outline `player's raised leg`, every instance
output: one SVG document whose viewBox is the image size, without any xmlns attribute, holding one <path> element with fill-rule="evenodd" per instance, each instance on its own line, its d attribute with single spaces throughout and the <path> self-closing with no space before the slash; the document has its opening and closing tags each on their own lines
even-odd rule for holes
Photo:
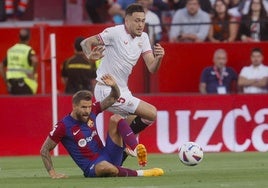
<svg viewBox="0 0 268 188">
<path fill-rule="evenodd" d="M 137 116 L 129 116 L 128 118 L 128 122 L 131 122 L 130 125 L 131 128 L 134 133 L 137 134 L 141 132 L 155 121 L 157 116 L 157 111 L 156 107 L 146 102 L 141 100 L 134 114 Z"/>
<path fill-rule="evenodd" d="M 121 145 L 120 139 L 122 139 L 124 142 L 130 149 L 126 150 L 133 156 L 135 156 L 139 159 L 138 160 L 139 165 L 144 166 L 147 164 L 147 151 L 144 145 L 142 144 L 138 144 L 138 142 L 136 138 L 136 136 L 131 129 L 129 125 L 120 115 L 116 114 L 114 114 L 110 119 L 110 124 L 109 131 L 110 135 L 113 135 L 111 137 L 115 143 L 119 143 Z M 120 137 L 117 136 L 118 132 L 120 136 Z M 117 126 L 117 129 L 113 128 Z"/>
</svg>

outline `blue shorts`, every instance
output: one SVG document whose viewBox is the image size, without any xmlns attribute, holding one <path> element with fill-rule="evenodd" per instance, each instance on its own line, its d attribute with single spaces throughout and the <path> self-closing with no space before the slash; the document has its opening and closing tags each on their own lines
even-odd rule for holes
<svg viewBox="0 0 268 188">
<path fill-rule="evenodd" d="M 95 170 L 95 165 L 102 161 L 107 161 L 116 166 L 121 166 L 123 155 L 124 147 L 121 147 L 114 143 L 108 133 L 108 135 L 106 139 L 106 144 L 102 151 L 101 151 L 100 155 L 96 160 L 91 163 L 91 168 L 89 168 L 89 171 L 85 172 L 84 175 L 86 177 L 96 177 Z"/>
</svg>

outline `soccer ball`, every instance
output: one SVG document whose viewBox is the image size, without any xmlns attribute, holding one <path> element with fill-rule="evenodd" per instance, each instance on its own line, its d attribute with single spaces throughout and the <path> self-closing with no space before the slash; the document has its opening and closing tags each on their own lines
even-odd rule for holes
<svg viewBox="0 0 268 188">
<path fill-rule="evenodd" d="M 178 152 L 179 158 L 182 163 L 188 166 L 194 166 L 198 164 L 202 161 L 203 157 L 203 151 L 202 149 L 197 143 L 193 142 L 186 142 L 179 148 Z"/>
</svg>

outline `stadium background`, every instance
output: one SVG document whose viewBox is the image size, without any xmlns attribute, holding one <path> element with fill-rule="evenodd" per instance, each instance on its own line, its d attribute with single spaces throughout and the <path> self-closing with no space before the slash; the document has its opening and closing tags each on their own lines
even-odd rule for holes
<svg viewBox="0 0 268 188">
<path fill-rule="evenodd" d="M 173 44 L 161 42 L 167 52 L 160 70 L 156 75 L 149 75 L 141 59 L 135 68 L 129 82 L 131 90 L 142 98 L 155 105 L 158 109 L 158 119 L 152 127 L 140 135 L 139 139 L 148 146 L 148 151 L 156 153 L 174 153 L 180 144 L 188 139 L 201 142 L 206 150 L 215 152 L 230 151 L 240 152 L 245 151 L 268 151 L 267 95 L 248 95 L 234 94 L 222 96 L 216 95 L 198 95 L 199 76 L 204 67 L 212 64 L 212 56 L 215 49 L 224 48 L 228 53 L 228 65 L 233 67 L 238 73 L 244 65 L 251 63 L 249 58 L 251 47 L 262 47 L 265 58 L 264 63 L 268 63 L 268 42 L 252 43 L 240 43 L 242 42 L 216 44 L 212 43 L 184 44 Z M 60 118 L 71 109 L 70 103 L 71 97 L 63 94 L 63 86 L 60 79 L 60 70 L 63 60 L 74 52 L 72 47 L 75 36 L 87 36 L 96 34 L 110 25 L 92 25 L 88 24 L 70 25 L 66 24 L 60 25 L 55 25 L 40 21 L 31 26 L 32 35 L 31 44 L 38 55 L 40 64 L 38 71 L 39 75 L 38 80 L 39 84 L 38 95 L 31 97 L 16 97 L 7 95 L 4 81 L 0 78 L 0 117 L 1 121 L 0 142 L 0 156 L 23 155 L 38 155 L 42 143 L 52 126 L 51 83 L 51 63 L 49 59 L 49 34 L 56 33 L 58 102 L 59 106 L 58 117 Z M 20 26 L 10 27 L 5 27 L 5 24 L 0 24 L 0 60 L 4 58 L 7 49 L 17 41 L 17 37 Z M 105 113 L 99 120 L 102 128 L 100 134 L 104 135 L 109 114 Z M 43 7 L 42 11 L 50 11 L 43 5 L 34 8 Z M 66 154 L 64 150 L 60 145 L 60 154 Z M 53 1 L 57 8 L 60 1 Z M 56 15 L 61 15 L 62 11 L 55 11 Z"/>
</svg>

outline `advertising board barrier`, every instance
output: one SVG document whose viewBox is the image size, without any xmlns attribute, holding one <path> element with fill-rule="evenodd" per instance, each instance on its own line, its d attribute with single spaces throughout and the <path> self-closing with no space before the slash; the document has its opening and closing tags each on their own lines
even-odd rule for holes
<svg viewBox="0 0 268 188">
<path fill-rule="evenodd" d="M 256 151 L 263 152 L 268 151 L 268 106 L 267 108 L 268 95 L 241 95 L 183 95 L 168 94 L 155 96 L 143 95 L 139 95 L 140 98 L 156 106 L 158 110 L 156 121 L 138 136 L 139 141 L 146 145 L 148 152 L 153 153 L 176 153 L 180 145 L 187 141 L 193 141 L 199 143 L 203 148 L 205 152 L 235 152 Z M 1 97 L 0 102 L 1 106 L 0 111 L 1 116 L 0 149 L 0 156 L 15 155 L 39 155 L 39 151 L 42 144 L 52 127 L 51 96 L 39 96 L 37 97 Z M 58 114 L 59 120 L 67 113 L 71 111 L 71 96 L 63 95 L 58 98 L 59 109 Z M 104 112 L 98 116 L 97 121 L 99 135 L 103 140 L 106 135 L 110 113 Z M 64 148 L 60 145 L 59 150 L 59 154 L 66 154 Z"/>
</svg>

